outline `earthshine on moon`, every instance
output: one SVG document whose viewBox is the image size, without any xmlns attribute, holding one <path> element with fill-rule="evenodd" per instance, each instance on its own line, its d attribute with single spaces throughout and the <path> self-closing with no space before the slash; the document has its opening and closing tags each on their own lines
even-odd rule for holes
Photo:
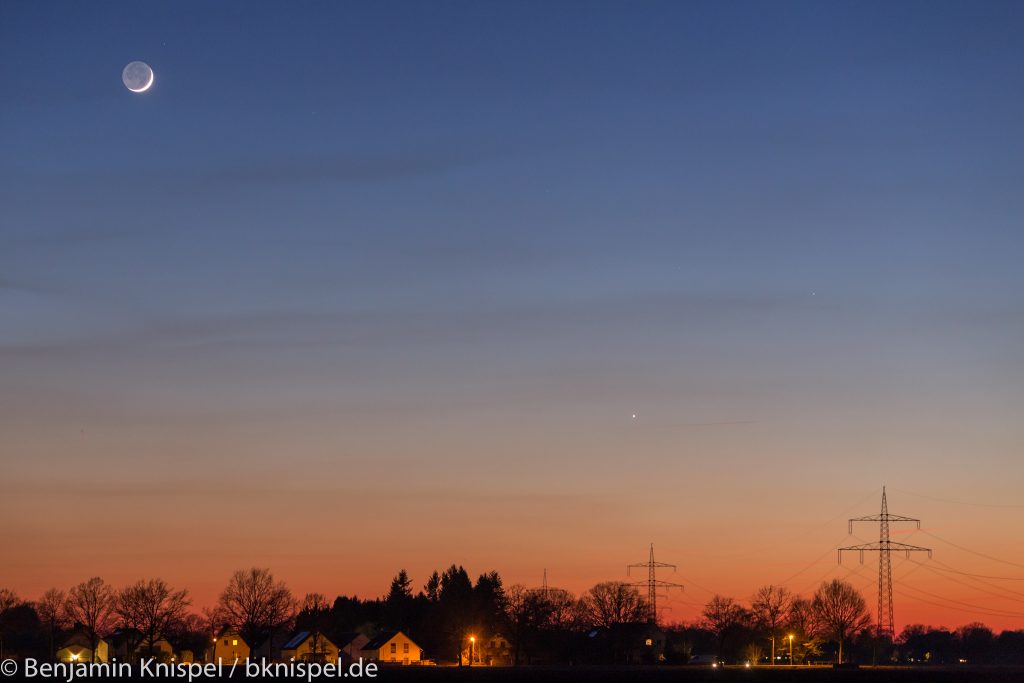
<svg viewBox="0 0 1024 683">
<path fill-rule="evenodd" d="M 126 88 L 133 92 L 138 93 L 144 92 L 150 88 L 154 81 L 154 73 L 150 66 L 144 62 L 138 61 L 133 61 L 124 67 L 122 74 L 122 80 Z"/>
</svg>

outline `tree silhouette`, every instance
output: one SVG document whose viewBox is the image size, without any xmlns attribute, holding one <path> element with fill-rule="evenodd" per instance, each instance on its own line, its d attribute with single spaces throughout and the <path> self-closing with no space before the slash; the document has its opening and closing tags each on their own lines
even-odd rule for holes
<svg viewBox="0 0 1024 683">
<path fill-rule="evenodd" d="M 20 601 L 16 593 L 10 589 L 2 588 L 0 591 L 0 657 L 5 656 L 4 645 L 4 624 L 6 616 Z"/>
<path fill-rule="evenodd" d="M 70 589 L 65 607 L 69 617 L 75 622 L 83 626 L 89 639 L 93 661 L 95 661 L 99 638 L 109 630 L 112 624 L 115 596 L 114 590 L 99 577 L 94 577 Z"/>
<path fill-rule="evenodd" d="M 438 613 L 441 630 L 445 637 L 449 651 L 453 653 L 461 665 L 461 656 L 462 644 L 469 635 L 468 631 L 473 626 L 474 612 L 473 587 L 467 572 L 461 565 L 457 567 L 453 564 L 441 574 L 438 598 Z"/>
<path fill-rule="evenodd" d="M 68 624 L 68 620 L 66 607 L 67 595 L 63 590 L 52 588 L 46 591 L 36 603 L 36 610 L 42 624 L 46 627 L 49 638 L 49 657 L 53 656 L 55 652 L 55 636 L 57 631 L 65 628 Z"/>
<path fill-rule="evenodd" d="M 319 593 L 308 593 L 304 598 L 301 610 L 296 618 L 297 626 L 310 632 L 310 656 L 312 661 L 323 661 L 328 653 L 324 632 L 329 627 L 331 607 L 326 597 Z"/>
<path fill-rule="evenodd" d="M 401 569 L 397 575 L 393 578 L 387 595 L 384 602 L 384 616 L 387 623 L 394 628 L 402 630 L 408 630 L 412 617 L 414 599 L 412 593 L 412 582 L 405 569 Z"/>
<path fill-rule="evenodd" d="M 473 589 L 474 613 L 475 630 L 479 631 L 478 636 L 487 636 L 495 634 L 503 629 L 504 623 L 506 597 L 501 577 L 495 570 L 480 575 Z"/>
<path fill-rule="evenodd" d="M 268 569 L 252 568 L 248 570 L 237 570 L 231 577 L 227 586 L 219 598 L 218 610 L 228 625 L 236 629 L 251 647 L 262 633 L 286 625 L 295 615 L 298 606 L 296 600 L 283 582 L 276 581 Z"/>
<path fill-rule="evenodd" d="M 758 589 L 751 601 L 751 614 L 756 624 L 767 631 L 772 644 L 771 665 L 775 665 L 776 638 L 789 610 L 792 599 L 787 589 L 769 584 Z"/>
<path fill-rule="evenodd" d="M 439 602 L 440 596 L 441 578 L 438 572 L 435 570 L 428 579 L 424 586 L 424 593 L 429 602 L 434 603 Z"/>
<path fill-rule="evenodd" d="M 850 583 L 837 579 L 831 581 L 823 583 L 814 595 L 812 603 L 814 613 L 825 631 L 838 640 L 838 663 L 843 663 L 843 644 L 848 638 L 871 624 L 864 599 Z"/>
<path fill-rule="evenodd" d="M 513 664 L 518 666 L 523 658 L 528 662 L 540 631 L 550 623 L 551 607 L 542 591 L 527 588 L 519 584 L 511 586 L 506 592 L 505 607 L 505 620 L 509 630 L 508 634 L 512 642 L 513 650 Z"/>
<path fill-rule="evenodd" d="M 609 629 L 622 624 L 644 621 L 648 612 L 647 604 L 635 587 L 625 583 L 612 581 L 600 583 L 591 588 L 583 599 L 584 616 L 592 627 Z"/>
<path fill-rule="evenodd" d="M 729 633 L 743 624 L 747 614 L 745 610 L 731 598 L 715 594 L 704 607 L 702 613 L 702 619 L 704 626 L 716 637 L 716 656 L 721 657 L 725 640 Z"/>
<path fill-rule="evenodd" d="M 141 580 L 119 591 L 115 600 L 114 611 L 119 616 L 126 631 L 133 630 L 141 634 L 128 649 L 128 656 L 131 657 L 137 645 L 142 645 L 146 655 L 152 655 L 157 641 L 168 633 L 184 619 L 187 607 L 191 604 L 186 590 L 174 591 L 162 579 L 152 579 L 147 581 Z"/>
</svg>

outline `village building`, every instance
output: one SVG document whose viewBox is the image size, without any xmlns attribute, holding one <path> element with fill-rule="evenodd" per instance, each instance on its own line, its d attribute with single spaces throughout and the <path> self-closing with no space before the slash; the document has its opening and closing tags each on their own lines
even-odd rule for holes
<svg viewBox="0 0 1024 683">
<path fill-rule="evenodd" d="M 337 663 L 339 658 L 339 648 L 322 633 L 315 631 L 298 631 L 281 648 L 281 659 L 285 661 L 296 661 L 330 663 Z"/>
<path fill-rule="evenodd" d="M 84 629 L 79 628 L 74 631 L 64 642 L 60 649 L 56 653 L 56 659 L 61 662 L 91 662 L 104 663 L 109 661 L 109 643 L 104 639 L 99 637 L 96 643 L 95 658 L 90 638 Z"/>
<path fill-rule="evenodd" d="M 213 641 L 213 647 L 208 651 L 210 655 L 209 661 L 226 665 L 230 665 L 236 661 L 246 661 L 250 656 L 251 652 L 249 644 L 244 640 L 238 632 L 225 626 Z"/>
<path fill-rule="evenodd" d="M 344 632 L 346 633 L 336 634 L 334 641 L 339 649 L 339 656 L 342 661 L 353 661 L 358 660 L 362 655 L 362 648 L 369 642 L 369 638 L 364 634 L 357 632 Z"/>
<path fill-rule="evenodd" d="M 418 664 L 422 661 L 422 651 L 420 647 L 401 631 L 386 631 L 379 634 L 362 647 L 360 656 L 365 660 L 381 663 Z"/>
<path fill-rule="evenodd" d="M 152 657 L 158 661 L 170 661 L 175 657 L 173 647 L 166 639 L 159 637 L 155 640 L 151 649 L 147 644 L 142 633 L 135 629 L 117 629 L 107 637 L 111 659 L 119 661 L 134 661 L 144 656 L 148 658 Z"/>
<path fill-rule="evenodd" d="M 508 639 L 500 633 L 484 637 L 474 637 L 473 642 L 467 642 L 461 654 L 462 662 L 474 666 L 511 666 L 513 662 L 513 649 Z"/>
</svg>

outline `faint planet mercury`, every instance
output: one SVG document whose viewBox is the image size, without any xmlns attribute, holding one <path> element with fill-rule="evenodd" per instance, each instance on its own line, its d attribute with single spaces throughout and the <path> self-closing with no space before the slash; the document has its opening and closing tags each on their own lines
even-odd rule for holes
<svg viewBox="0 0 1024 683">
<path fill-rule="evenodd" d="M 135 93 L 140 93 L 144 92 L 150 88 L 154 81 L 154 73 L 150 66 L 144 62 L 140 61 L 133 61 L 125 66 L 122 72 L 122 80 L 126 88 Z"/>
</svg>

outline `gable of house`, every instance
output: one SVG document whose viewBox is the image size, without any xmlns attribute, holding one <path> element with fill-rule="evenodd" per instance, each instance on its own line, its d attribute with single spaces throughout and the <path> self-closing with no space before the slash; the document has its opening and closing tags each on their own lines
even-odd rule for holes
<svg viewBox="0 0 1024 683">
<path fill-rule="evenodd" d="M 239 661 L 249 659 L 251 651 L 249 645 L 237 632 L 232 629 L 222 629 L 214 644 L 213 651 L 213 663 L 223 662 L 226 666 L 238 660 Z"/>
<path fill-rule="evenodd" d="M 321 633 L 308 631 L 298 631 L 281 647 L 281 658 L 285 660 L 316 661 L 333 662 L 338 658 L 339 648 L 329 639 Z"/>
<path fill-rule="evenodd" d="M 365 659 L 372 661 L 408 664 L 421 662 L 423 652 L 419 646 L 401 631 L 388 631 L 380 634 L 363 646 L 362 655 Z"/>
</svg>

